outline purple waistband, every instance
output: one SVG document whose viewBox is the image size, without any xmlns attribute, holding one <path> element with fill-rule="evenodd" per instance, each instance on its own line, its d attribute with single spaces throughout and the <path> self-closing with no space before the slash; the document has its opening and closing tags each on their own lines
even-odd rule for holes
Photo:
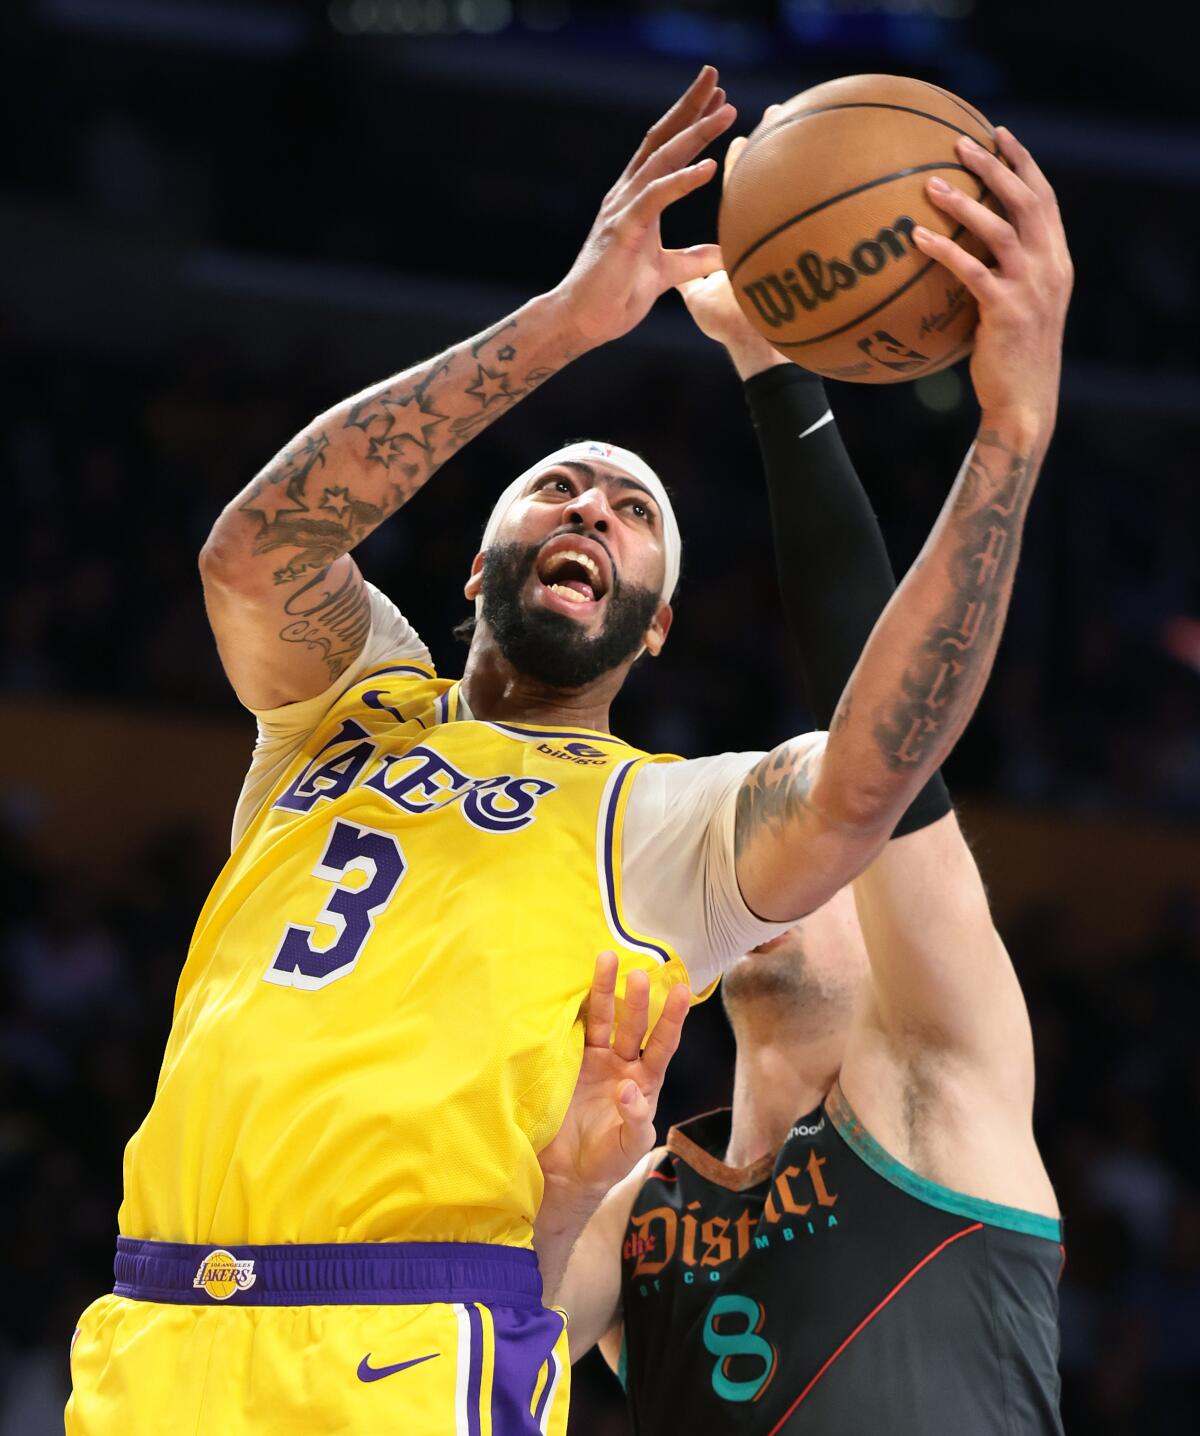
<svg viewBox="0 0 1200 1436">
<path fill-rule="evenodd" d="M 496 1306 L 541 1308 L 541 1276 L 533 1251 L 475 1243 L 387 1243 L 243 1246 L 193 1245 L 118 1237 L 114 1266 L 116 1295 L 142 1301 L 207 1306 L 369 1305 L 480 1302 Z"/>
</svg>

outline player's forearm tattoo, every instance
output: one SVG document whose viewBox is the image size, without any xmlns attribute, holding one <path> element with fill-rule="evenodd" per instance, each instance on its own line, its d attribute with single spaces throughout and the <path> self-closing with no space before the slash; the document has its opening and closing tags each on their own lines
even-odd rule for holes
<svg viewBox="0 0 1200 1436">
<path fill-rule="evenodd" d="M 991 430 L 981 433 L 971 450 L 949 520 L 958 540 L 949 565 L 949 594 L 941 615 L 915 647 L 897 701 L 882 712 L 873 733 L 884 762 L 895 771 L 910 770 L 927 762 L 934 750 L 943 750 L 948 736 L 956 733 L 969 715 L 990 669 L 1011 592 L 1019 553 L 1021 532 L 1037 469 L 1030 455 L 1016 452 Z"/>
<path fill-rule="evenodd" d="M 250 550 L 256 556 L 280 549 L 282 562 L 272 574 L 280 585 L 314 573 L 321 582 L 325 570 L 411 497 L 450 456 L 575 356 L 565 353 L 556 365 L 521 365 L 521 320 L 514 317 L 422 366 L 360 395 L 328 414 L 270 464 L 254 482 L 238 507 L 254 524 Z M 533 342 L 529 358 L 542 347 Z"/>
<path fill-rule="evenodd" d="M 406 479 L 417 480 L 421 474 L 423 464 L 432 457 L 434 431 L 449 418 L 436 410 L 429 393 L 435 381 L 446 374 L 450 364 L 442 363 L 432 368 L 417 382 L 372 392 L 351 404 L 342 428 L 360 430 L 366 437 L 364 457 L 368 465 L 377 465 L 387 472 L 395 464 Z"/>
<path fill-rule="evenodd" d="M 812 783 L 815 755 L 811 744 L 805 740 L 796 740 L 779 747 L 760 761 L 747 776 L 739 790 L 735 813 L 735 861 L 764 829 L 773 836 L 778 836 L 793 824 L 807 805 Z"/>
<path fill-rule="evenodd" d="M 471 353 L 473 357 L 478 358 L 481 352 L 500 335 L 518 327 L 518 321 L 514 318 L 509 318 L 471 342 Z M 507 343 L 498 350 L 497 357 L 509 363 L 515 356 L 515 350 L 512 345 Z"/>
<path fill-rule="evenodd" d="M 280 548 L 293 550 L 287 562 L 273 572 L 276 583 L 286 583 L 314 570 L 323 570 L 380 522 L 387 510 L 354 494 L 347 483 L 309 483 L 315 470 L 324 467 L 331 444 L 326 432 L 307 436 L 296 449 L 286 451 L 255 483 L 249 495 L 239 507 L 241 511 L 260 520 L 251 551 L 257 556 Z"/>
<path fill-rule="evenodd" d="M 289 596 L 283 607 L 288 621 L 278 634 L 281 640 L 302 645 L 318 653 L 327 666 L 331 682 L 343 672 L 347 665 L 360 651 L 370 629 L 370 602 L 361 574 L 352 565 L 346 580 L 335 588 L 327 586 L 328 568 L 323 569 Z"/>
<path fill-rule="evenodd" d="M 488 398 L 481 397 L 482 391 L 477 396 L 484 406 L 480 412 L 456 417 L 450 424 L 453 448 L 459 447 L 467 442 L 492 423 L 501 411 L 490 410 Z M 519 389 L 506 388 L 499 397 L 509 402 L 503 408 L 508 407 L 517 400 L 526 396 L 535 388 L 558 371 L 554 368 L 538 368 L 522 376 Z M 473 386 L 465 392 L 476 393 Z"/>
</svg>

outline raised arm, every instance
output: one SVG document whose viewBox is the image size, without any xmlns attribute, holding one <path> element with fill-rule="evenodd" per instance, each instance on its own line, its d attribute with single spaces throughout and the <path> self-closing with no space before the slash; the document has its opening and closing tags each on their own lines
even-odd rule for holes
<svg viewBox="0 0 1200 1436">
<path fill-rule="evenodd" d="M 1032 1042 L 1024 1001 L 1007 953 L 994 926 L 982 878 L 953 813 L 949 814 L 933 825 L 887 845 L 881 855 L 855 881 L 853 890 L 872 966 L 873 1024 L 895 1045 L 907 1034 L 925 1050 L 953 1054 L 996 1082 L 993 1090 L 1027 1110 L 1032 1101 Z"/>
<path fill-rule="evenodd" d="M 747 323 L 722 272 L 682 286 L 684 298 L 701 329 L 724 346 L 742 380 L 758 440 L 771 509 L 783 611 L 794 634 L 805 696 L 819 726 L 828 725 L 864 643 L 896 588 L 882 533 L 832 417 L 823 383 L 781 356 Z M 937 773 L 900 820 L 895 837 L 853 884 L 873 973 L 869 1036 L 883 1038 L 894 1055 L 911 1035 L 925 1049 L 953 1050 L 1000 1081 L 996 1087 L 1021 1102 L 1029 1092 L 1032 1064 L 1028 1022 L 1010 962 L 993 927 L 982 881 L 950 808 L 949 794 Z M 853 1068 L 861 1054 L 862 1036 L 855 1034 Z"/>
<path fill-rule="evenodd" d="M 1030 1021 L 1014 968 L 992 921 L 982 881 L 953 813 L 920 831 L 894 840 L 854 883 L 855 900 L 871 963 L 871 983 L 848 1037 L 839 1080 L 841 1090 L 866 1130 L 891 1156 L 929 1181 L 991 1202 L 1053 1218 L 1059 1208 L 1033 1133 L 1034 1051 Z"/>
<path fill-rule="evenodd" d="M 889 1151 L 947 1185 L 1041 1212 L 1054 1212 L 1054 1198 L 1032 1139 L 1033 1052 L 1029 1021 L 1015 973 L 993 925 L 981 877 L 955 820 L 944 784 L 937 773 L 901 818 L 893 838 L 852 885 L 872 973 L 848 1037 L 841 1079 L 858 1116 Z M 865 641 L 896 586 L 880 528 L 831 416 L 823 382 L 782 358 L 747 324 L 722 273 L 682 286 L 685 299 L 702 330 L 724 345 L 742 379 L 759 442 L 770 503 L 784 612 L 795 636 L 804 692 L 819 727 L 828 725 Z M 910 1125 L 916 1093 L 924 1146 L 916 1150 Z M 576 1249 L 596 1264 L 590 1227 Z"/>
<path fill-rule="evenodd" d="M 924 549 L 877 622 L 838 705 L 824 750 L 794 739 L 775 749 L 749 774 L 740 794 L 735 831 L 737 874 L 745 900 L 760 916 L 786 921 L 810 911 L 862 870 L 882 848 L 901 814 L 947 755 L 973 712 L 991 667 L 1007 611 L 1025 516 L 1055 421 L 1064 321 L 1073 276 L 1054 193 L 1033 160 L 1006 130 L 998 138 L 1012 169 L 964 138 L 959 156 L 1001 200 L 1010 218 L 1002 218 L 954 188 L 943 194 L 930 181 L 930 198 L 987 244 L 997 263 L 990 269 L 952 241 L 919 228 L 914 237 L 922 252 L 944 264 L 976 296 L 981 314 L 970 375 L 982 410 L 979 431 Z"/>
<path fill-rule="evenodd" d="M 712 178 L 713 160 L 692 161 L 735 117 L 708 65 L 678 102 L 651 128 L 604 202 L 579 256 L 564 280 L 487 331 L 326 411 L 295 437 L 222 512 L 199 559 L 208 612 L 227 675 L 244 704 L 261 710 L 310 697 L 326 688 L 360 653 L 369 625 L 367 594 L 350 551 L 422 486 L 450 456 L 571 360 L 635 327 L 666 288 L 720 266 L 715 244 L 674 251 L 662 248 L 659 220 L 666 207 Z"/>
</svg>

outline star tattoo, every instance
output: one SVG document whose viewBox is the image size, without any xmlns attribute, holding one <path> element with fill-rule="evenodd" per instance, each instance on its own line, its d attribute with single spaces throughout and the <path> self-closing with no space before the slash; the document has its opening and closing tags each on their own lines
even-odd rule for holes
<svg viewBox="0 0 1200 1436">
<path fill-rule="evenodd" d="M 512 397 L 509 388 L 508 374 L 493 372 L 480 363 L 477 367 L 477 374 L 474 384 L 466 387 L 465 392 L 472 394 L 477 398 L 485 409 L 494 401 Z"/>
<path fill-rule="evenodd" d="M 409 392 L 400 397 L 393 398 L 386 394 L 372 396 L 354 405 L 344 427 L 357 427 L 366 432 L 376 420 L 382 421 L 383 427 L 373 438 L 369 458 L 382 458 L 374 449 L 375 440 L 389 441 L 392 446 L 390 451 L 394 456 L 400 443 L 409 442 L 430 452 L 431 446 L 430 433 L 439 424 L 446 422 L 447 416 L 437 413 L 433 407 L 426 405 L 424 393 Z"/>
<path fill-rule="evenodd" d="M 330 510 L 340 522 L 351 508 L 353 503 L 347 487 L 329 488 L 324 490 L 320 508 Z"/>
<path fill-rule="evenodd" d="M 274 525 L 282 515 L 296 515 L 309 512 L 308 506 L 301 499 L 293 498 L 286 483 L 261 480 L 257 492 L 240 506 L 243 512 L 257 514 L 262 518 L 264 529 Z"/>
<path fill-rule="evenodd" d="M 431 407 L 426 407 L 424 396 L 408 395 L 399 399 L 384 398 L 383 405 L 388 422 L 387 437 L 394 439 L 406 439 L 428 450 L 431 445 L 429 437 L 431 431 L 446 420 L 447 416 L 439 414 Z"/>
<path fill-rule="evenodd" d="M 367 459 L 381 464 L 385 469 L 390 469 L 393 462 L 401 456 L 410 440 L 405 434 L 393 435 L 370 436 L 368 442 Z M 420 470 L 415 466 L 403 465 L 405 469 L 412 468 L 414 474 Z"/>
<path fill-rule="evenodd" d="M 257 514 L 262 518 L 264 530 L 276 523 L 281 514 L 300 514 L 310 512 L 303 496 L 308 478 L 314 468 L 326 465 L 325 452 L 329 446 L 328 437 L 323 433 L 308 435 L 297 448 L 285 453 L 259 481 L 257 488 L 250 498 L 240 505 L 240 511 Z"/>
</svg>

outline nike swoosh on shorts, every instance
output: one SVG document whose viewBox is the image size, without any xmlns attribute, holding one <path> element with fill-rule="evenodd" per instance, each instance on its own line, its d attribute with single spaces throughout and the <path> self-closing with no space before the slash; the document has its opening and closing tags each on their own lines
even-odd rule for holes
<svg viewBox="0 0 1200 1436">
<path fill-rule="evenodd" d="M 372 1382 L 397 1373 L 411 1367 L 435 1358 L 441 1353 L 434 1353 L 387 1366 L 373 1367 L 369 1364 L 371 1353 L 367 1352 L 358 1366 L 357 1373 L 359 1380 L 366 1382 Z"/>
</svg>

